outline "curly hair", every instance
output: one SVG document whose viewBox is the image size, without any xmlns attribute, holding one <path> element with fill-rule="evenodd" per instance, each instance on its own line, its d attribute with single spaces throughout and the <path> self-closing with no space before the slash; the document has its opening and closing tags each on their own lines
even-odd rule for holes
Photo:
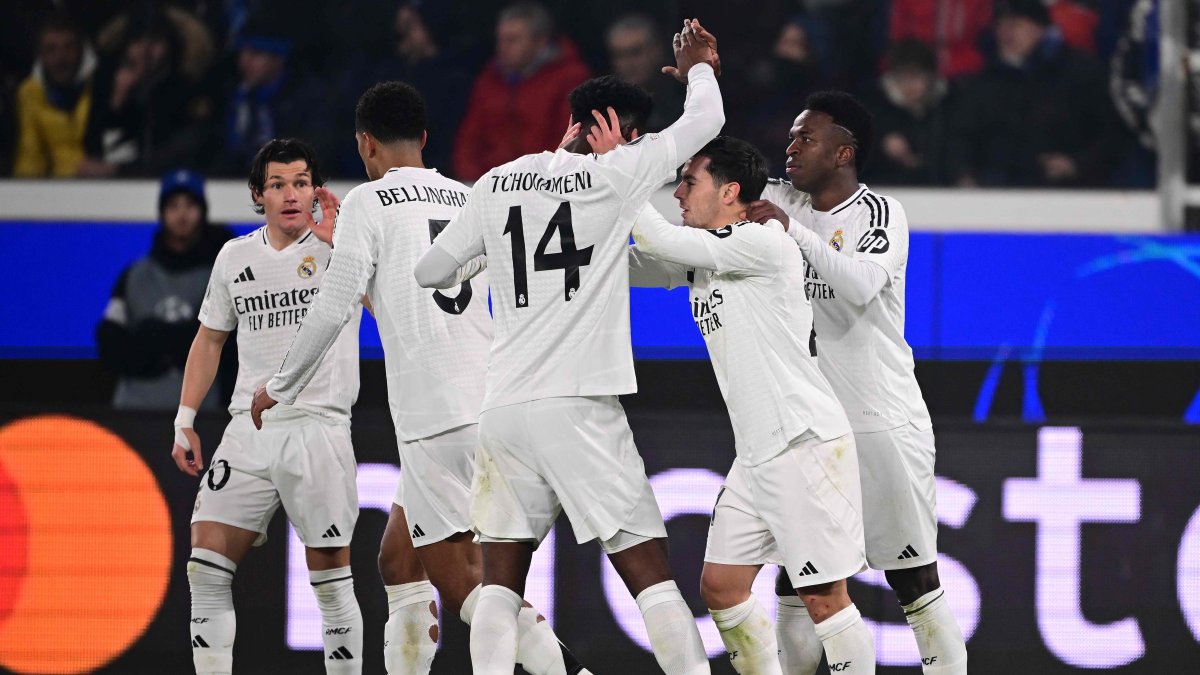
<svg viewBox="0 0 1200 675">
<path fill-rule="evenodd" d="M 299 161 L 306 162 L 314 187 L 324 186 L 325 181 L 318 164 L 315 150 L 303 140 L 293 138 L 271 139 L 260 148 L 254 157 L 248 179 L 248 185 L 253 196 L 262 194 L 265 186 L 267 165 L 271 162 L 288 163 Z M 264 212 L 264 208 L 256 203 L 252 209 L 261 216 Z"/>
<path fill-rule="evenodd" d="M 834 123 L 849 132 L 855 140 L 855 167 L 857 172 L 861 173 L 866 165 L 873 143 L 873 122 L 872 115 L 856 97 L 843 91 L 829 90 L 812 93 L 806 100 L 805 109 L 829 115 Z"/>
<path fill-rule="evenodd" d="M 761 152 L 753 145 L 743 140 L 727 136 L 717 136 L 697 152 L 692 159 L 703 157 L 710 159 L 706 169 L 718 186 L 733 183 L 739 184 L 740 188 L 738 201 L 743 204 L 747 204 L 760 198 L 768 180 L 767 161 Z"/>
<path fill-rule="evenodd" d="M 420 140 L 427 124 L 426 106 L 423 97 L 414 87 L 399 81 L 379 82 L 367 89 L 358 100 L 355 111 L 355 131 L 368 133 L 383 144 L 399 140 Z"/>
<path fill-rule="evenodd" d="M 569 95 L 569 103 L 573 121 L 584 123 L 585 129 L 593 119 L 591 112 L 597 110 L 604 113 L 609 106 L 614 109 L 622 126 L 634 128 L 644 133 L 647 120 L 652 110 L 653 104 L 651 96 L 639 87 L 621 80 L 613 75 L 606 76 L 590 79 L 577 86 Z"/>
</svg>

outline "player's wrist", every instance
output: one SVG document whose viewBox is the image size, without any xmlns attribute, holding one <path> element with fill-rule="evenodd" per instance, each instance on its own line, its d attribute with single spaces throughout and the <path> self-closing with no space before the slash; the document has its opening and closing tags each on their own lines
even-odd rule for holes
<svg viewBox="0 0 1200 675">
<path fill-rule="evenodd" d="M 174 423 L 174 442 L 186 450 L 192 450 L 190 441 L 183 430 L 193 428 L 195 418 L 197 414 L 197 410 L 185 405 L 180 405 Z"/>
</svg>

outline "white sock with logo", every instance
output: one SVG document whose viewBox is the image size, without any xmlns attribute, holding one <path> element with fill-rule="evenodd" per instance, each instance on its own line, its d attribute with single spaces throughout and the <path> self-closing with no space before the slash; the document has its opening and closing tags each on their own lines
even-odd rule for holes
<svg viewBox="0 0 1200 675">
<path fill-rule="evenodd" d="M 362 667 L 363 620 L 354 592 L 353 580 L 350 566 L 335 569 L 308 572 L 322 618 L 322 632 L 326 670 L 327 675 L 360 675 Z"/>
<path fill-rule="evenodd" d="M 518 641 L 518 616 L 523 602 L 521 597 L 508 588 L 498 585 L 488 585 L 479 590 L 471 618 L 470 649 L 473 672 L 477 675 L 512 675 L 516 664 Z"/>
<path fill-rule="evenodd" d="M 789 675 L 816 675 L 824 650 L 822 644 L 815 631 L 815 626 L 802 600 L 797 596 L 781 596 L 777 607 L 776 618 L 776 633 L 779 650 L 779 658 L 782 670 Z"/>
<path fill-rule="evenodd" d="M 385 586 L 388 600 L 388 619 L 384 628 L 384 663 L 388 675 L 429 675 L 438 645 L 437 638 L 438 620 L 435 589 L 428 580 L 411 583 Z"/>
<path fill-rule="evenodd" d="M 851 604 L 825 620 L 815 624 L 815 631 L 823 646 L 831 673 L 835 675 L 873 675 L 875 671 L 875 653 L 873 636 L 862 621 L 861 616 L 855 605 Z"/>
<path fill-rule="evenodd" d="M 944 589 L 939 588 L 922 596 L 909 605 L 902 605 L 907 620 L 914 633 L 922 661 L 923 674 L 928 675 L 967 675 L 967 654 L 963 635 L 944 597 Z"/>
<path fill-rule="evenodd" d="M 645 589 L 637 596 L 636 601 L 641 611 L 656 660 L 666 675 L 706 675 L 710 673 L 708 659 L 695 622 L 695 618 L 680 593 L 674 581 L 665 581 Z"/>
<path fill-rule="evenodd" d="M 192 548 L 186 572 L 191 592 L 191 640 L 195 670 L 198 675 L 229 675 L 232 671 L 232 652 L 236 630 L 236 621 L 232 598 L 231 584 L 238 566 L 224 556 L 208 549 Z"/>
<path fill-rule="evenodd" d="M 770 618 L 765 610 L 752 594 L 749 599 L 733 607 L 721 610 L 709 610 L 730 658 L 731 664 L 740 675 L 782 675 L 775 635 Z"/>
<path fill-rule="evenodd" d="M 535 608 L 527 606 L 522 602 L 517 621 L 518 641 L 516 660 L 529 675 L 590 675 L 561 644 L 548 622 L 538 620 L 539 614 Z M 459 615 L 464 622 L 471 625 L 482 586 L 476 586 L 464 601 Z"/>
</svg>

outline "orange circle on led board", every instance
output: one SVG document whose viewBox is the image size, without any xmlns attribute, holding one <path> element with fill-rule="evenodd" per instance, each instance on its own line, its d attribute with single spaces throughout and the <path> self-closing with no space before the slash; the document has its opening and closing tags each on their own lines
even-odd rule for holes
<svg viewBox="0 0 1200 675">
<path fill-rule="evenodd" d="M 145 463 L 121 438 L 95 423 L 65 416 L 43 416 L 23 419 L 0 428 L 0 543 L 6 548 L 0 566 L 0 597 L 0 666 L 19 673 L 50 673 L 70 675 L 92 671 L 120 655 L 139 638 L 159 610 L 169 580 L 172 550 L 170 515 L 157 483 Z M 7 549 L 23 543 L 23 557 L 20 552 Z"/>
</svg>

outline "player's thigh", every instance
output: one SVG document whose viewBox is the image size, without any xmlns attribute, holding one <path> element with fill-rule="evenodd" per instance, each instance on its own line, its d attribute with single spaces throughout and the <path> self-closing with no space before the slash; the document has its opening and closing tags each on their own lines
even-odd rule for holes
<svg viewBox="0 0 1200 675">
<path fill-rule="evenodd" d="M 559 497 L 580 543 L 595 538 L 607 540 L 622 531 L 646 538 L 661 538 L 666 536 L 665 526 L 622 407 L 616 397 L 564 397 L 535 401 L 536 424 L 530 430 L 540 471 Z"/>
<path fill-rule="evenodd" d="M 259 536 L 259 532 L 212 521 L 198 521 L 191 524 L 191 545 L 193 549 L 203 549 L 217 553 L 237 564 L 241 563 L 247 553 Z"/>
<path fill-rule="evenodd" d="M 396 585 L 427 580 L 428 578 L 413 545 L 403 507 L 397 504 L 393 504 L 381 539 L 378 564 L 381 577 L 384 585 Z"/>
<path fill-rule="evenodd" d="M 471 493 L 470 521 L 481 542 L 497 543 L 515 541 L 537 544 L 547 535 L 561 509 L 559 498 L 540 472 L 534 456 L 529 430 L 531 403 L 521 403 L 487 410 L 481 413 L 479 425 L 479 446 L 476 453 Z"/>
<path fill-rule="evenodd" d="M 779 456 L 747 470 L 747 479 L 755 506 L 776 541 L 780 555 L 795 588 L 821 585 L 847 578 L 865 568 L 863 531 L 854 440 L 851 435 L 827 441 L 814 438 L 795 442 Z"/>
<path fill-rule="evenodd" d="M 404 511 L 413 545 L 420 547 L 442 541 L 457 533 L 470 531 L 471 486 L 474 473 L 474 463 L 479 444 L 478 426 L 473 424 L 450 430 L 427 438 L 399 443 L 401 467 L 401 484 L 397 494 Z"/>
<path fill-rule="evenodd" d="M 200 526 L 199 534 L 205 544 L 199 547 L 219 546 L 224 539 L 230 545 L 235 545 L 239 535 L 230 533 L 222 528 L 202 524 L 208 523 L 256 533 L 253 543 L 258 546 L 265 542 L 267 525 L 280 503 L 278 492 L 270 477 L 268 456 L 271 450 L 263 445 L 247 415 L 236 415 L 227 427 L 221 442 L 211 458 L 208 469 L 201 478 L 191 520 L 193 526 Z"/>
<path fill-rule="evenodd" d="M 928 430 L 920 430 L 910 424 L 887 431 L 856 434 L 861 469 L 866 550 L 871 568 L 886 570 L 906 569 L 927 565 L 936 561 L 937 524 L 934 464 L 935 454 L 933 434 Z"/>
<path fill-rule="evenodd" d="M 272 465 L 272 477 L 286 513 L 305 547 L 320 549 L 339 549 L 350 545 L 359 510 L 356 480 L 356 464 L 348 424 L 332 423 L 306 416 L 295 420 L 282 421 L 263 427 L 264 440 L 279 448 Z"/>
</svg>

